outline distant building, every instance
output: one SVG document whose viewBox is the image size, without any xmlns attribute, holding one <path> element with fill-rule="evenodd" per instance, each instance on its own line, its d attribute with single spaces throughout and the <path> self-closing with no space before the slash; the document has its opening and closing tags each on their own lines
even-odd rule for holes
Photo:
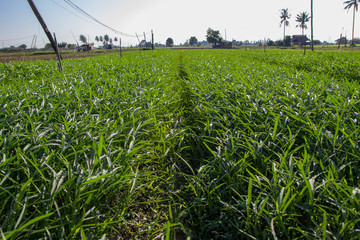
<svg viewBox="0 0 360 240">
<path fill-rule="evenodd" d="M 104 47 L 106 49 L 113 49 L 114 45 L 113 47 L 113 44 L 105 44 Z"/>
<path fill-rule="evenodd" d="M 213 43 L 213 48 L 218 49 L 232 49 L 233 47 L 233 43 L 229 41 L 223 41 L 225 40 L 218 42 L 214 44 Z"/>
<path fill-rule="evenodd" d="M 152 46 L 151 42 L 147 42 L 144 40 L 143 39 L 140 43 L 140 47 L 145 48 L 151 48 Z"/>
<path fill-rule="evenodd" d="M 210 42 L 209 44 L 208 41 L 202 41 L 201 44 L 201 46 L 211 46 Z"/>
<path fill-rule="evenodd" d="M 310 39 L 308 39 L 306 35 L 293 35 L 292 38 L 292 40 L 291 40 L 294 46 L 295 45 L 305 45 L 310 43 L 310 41 L 309 43 Z"/>
<path fill-rule="evenodd" d="M 80 46 L 80 49 L 83 51 L 89 51 L 93 49 L 94 49 L 94 43 L 86 43 L 88 44 L 84 44 Z"/>
</svg>

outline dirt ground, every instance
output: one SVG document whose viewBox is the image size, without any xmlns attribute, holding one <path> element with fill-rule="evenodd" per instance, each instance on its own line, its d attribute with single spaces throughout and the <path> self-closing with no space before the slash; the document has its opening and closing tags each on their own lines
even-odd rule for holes
<svg viewBox="0 0 360 240">
<path fill-rule="evenodd" d="M 3 63 L 18 61 L 25 61 L 48 60 L 57 60 L 56 54 L 52 51 L 36 51 L 36 52 L 25 50 L 27 51 L 22 52 L 10 53 L 6 53 L 0 52 L 0 62 Z M 106 54 L 116 53 L 120 53 L 120 49 L 113 49 L 107 50 L 101 49 L 92 50 L 87 52 L 79 52 L 71 50 L 61 51 L 62 59 L 83 58 L 89 57 L 100 56 Z M 169 49 L 174 50 L 197 49 L 209 49 L 203 47 L 197 48 L 199 47 L 175 47 Z M 124 53 L 130 51 L 139 51 L 139 48 L 126 48 L 121 50 Z M 155 52 L 156 51 L 166 49 L 170 48 L 156 48 Z"/>
<path fill-rule="evenodd" d="M 3 63 L 11 62 L 16 61 L 26 61 L 47 60 L 57 60 L 57 56 L 53 53 L 42 53 L 40 54 L 32 52 L 22 52 L 20 53 L 13 53 L 15 54 L 7 53 L 0 53 L 0 62 Z M 61 53 L 62 59 L 81 58 L 83 58 L 97 56 L 105 54 L 113 53 L 115 51 L 94 51 L 90 52 L 69 52 Z"/>
</svg>

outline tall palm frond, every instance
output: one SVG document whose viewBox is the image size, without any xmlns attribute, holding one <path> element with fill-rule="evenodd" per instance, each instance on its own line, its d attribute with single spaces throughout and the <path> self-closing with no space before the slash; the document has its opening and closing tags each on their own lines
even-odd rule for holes
<svg viewBox="0 0 360 240">
<path fill-rule="evenodd" d="M 284 42 L 285 40 L 285 27 L 290 25 L 288 24 L 290 24 L 288 20 L 292 17 L 291 16 L 289 12 L 288 8 L 284 9 L 281 9 L 280 12 L 280 18 L 281 20 L 280 24 L 280 28 L 283 24 L 284 26 Z"/>
<path fill-rule="evenodd" d="M 348 10 L 352 8 L 353 7 L 355 7 L 355 10 L 358 11 L 359 1 L 357 0 L 348 0 L 343 3 L 347 6 L 344 7 L 345 10 Z"/>
<path fill-rule="evenodd" d="M 307 29 L 307 27 L 306 23 L 309 22 L 310 18 L 309 13 L 305 12 L 304 12 L 297 14 L 296 18 L 296 22 L 300 23 L 295 27 L 300 27 L 302 30 L 302 35 L 304 35 L 304 29 Z"/>
<path fill-rule="evenodd" d="M 352 35 L 352 45 L 354 45 L 354 33 L 355 17 L 355 12 L 359 11 L 358 10 L 359 4 L 360 1 L 358 0 L 348 0 L 344 2 L 345 6 L 344 9 L 347 10 L 351 10 L 349 9 L 353 8 L 353 18 Z"/>
</svg>

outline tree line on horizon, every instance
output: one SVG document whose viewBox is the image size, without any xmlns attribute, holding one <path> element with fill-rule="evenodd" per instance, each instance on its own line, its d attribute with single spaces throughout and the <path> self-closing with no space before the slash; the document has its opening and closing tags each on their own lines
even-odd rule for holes
<svg viewBox="0 0 360 240">
<path fill-rule="evenodd" d="M 307 12 L 301 12 L 296 16 L 296 20 L 295 21 L 299 24 L 295 27 L 300 27 L 302 31 L 302 35 L 304 35 L 304 30 L 307 29 L 307 21 L 308 23 L 311 19 L 311 39 L 312 49 L 314 44 L 313 35 L 313 0 L 311 0 L 311 15 Z M 349 11 L 352 7 L 353 11 L 352 36 L 351 45 L 355 46 L 354 30 L 355 22 L 355 14 L 358 10 L 359 4 L 360 4 L 360 0 L 347 0 L 342 3 L 345 5 L 344 9 Z M 285 34 L 285 30 L 288 25 L 289 27 L 289 20 L 291 16 L 287 7 L 286 9 L 281 9 L 280 12 L 280 28 L 283 24 L 284 28 L 284 38 L 283 36 L 284 42 L 286 37 Z M 342 39 L 340 36 L 339 42 L 341 43 Z M 346 38 L 345 41 L 346 43 Z"/>
<path fill-rule="evenodd" d="M 269 46 L 290 45 L 291 39 L 289 36 L 286 36 L 286 29 L 290 24 L 289 19 L 292 18 L 288 8 L 280 9 L 280 27 L 284 26 L 283 40 L 272 41 L 270 38 L 264 41 L 259 41 L 255 43 L 255 45 L 262 44 L 266 44 Z M 301 35 L 304 35 L 305 30 L 308 29 L 307 23 L 311 20 L 311 39 L 310 43 L 313 50 L 313 45 L 321 44 L 320 40 L 313 40 L 313 0 L 311 0 L 311 13 L 306 12 L 306 11 L 298 13 L 295 20 L 297 23 L 296 27 L 299 27 L 301 30 Z M 355 47 L 355 43 L 360 43 L 360 39 L 354 37 L 355 14 L 358 10 L 360 0 L 349 0 L 342 2 L 345 6 L 344 9 L 347 10 L 353 9 L 353 13 L 352 36 L 351 45 Z M 209 43 L 216 43 L 224 40 L 223 39 L 218 30 L 214 30 L 208 27 L 206 38 Z M 188 45 L 193 46 L 200 44 L 195 37 L 191 37 L 184 45 Z M 173 40 L 170 36 L 166 41 L 166 46 L 171 47 L 175 44 Z M 343 43 L 347 43 L 346 37 L 341 37 L 336 40 L 337 44 Z M 243 45 L 250 41 L 246 40 L 245 42 L 236 42 L 236 45 Z"/>
<path fill-rule="evenodd" d="M 297 13 L 295 21 L 299 24 L 295 25 L 301 29 L 301 35 L 304 35 L 304 31 L 308 28 L 307 23 L 311 20 L 311 41 L 312 49 L 314 44 L 319 44 L 320 41 L 313 39 L 313 0 L 311 0 L 311 13 L 306 12 L 300 12 L 298 15 Z M 279 45 L 286 45 L 289 41 L 286 35 L 286 29 L 290 24 L 289 19 L 292 18 L 288 8 L 280 9 L 280 27 L 284 26 L 283 40 L 272 41 L 271 39 L 266 40 L 268 46 Z M 355 47 L 355 43 L 359 43 L 360 39 L 354 37 L 355 23 L 355 14 L 358 10 L 360 2 L 360 0 L 347 0 L 342 3 L 345 5 L 344 9 L 349 11 L 353 9 L 352 32 L 351 45 Z M 96 36 L 94 41 L 102 43 L 104 48 L 111 45 L 115 42 L 115 46 L 119 40 L 117 37 L 111 38 L 107 34 L 103 36 Z M 219 42 L 223 40 L 218 30 L 214 30 L 208 27 L 206 38 L 209 43 L 214 43 Z M 186 46 L 200 46 L 201 44 L 197 39 L 197 38 L 193 36 L 183 44 Z M 59 48 L 76 48 L 76 44 L 69 44 L 65 42 L 58 43 Z M 82 33 L 78 39 L 84 44 L 88 44 L 88 40 Z M 166 46 L 170 47 L 174 45 L 174 40 L 170 37 L 166 41 Z M 12 46 L 8 49 L 14 49 L 23 50 L 27 48 L 26 44 L 22 44 L 17 48 Z M 341 37 L 335 42 L 342 43 L 347 43 L 346 37 L 339 36 Z M 237 41 L 235 45 L 242 45 L 250 42 L 247 39 L 245 42 Z M 265 41 L 258 41 L 255 43 L 265 44 Z M 49 48 L 49 44 L 46 44 L 44 48 Z"/>
</svg>

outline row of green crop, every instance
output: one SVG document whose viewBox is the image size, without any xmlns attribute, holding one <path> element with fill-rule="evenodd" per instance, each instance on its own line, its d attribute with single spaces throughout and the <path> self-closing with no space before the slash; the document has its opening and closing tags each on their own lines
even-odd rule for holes
<svg viewBox="0 0 360 240">
<path fill-rule="evenodd" d="M 148 239 L 184 235 L 194 239 L 330 238 L 345 239 L 359 237 L 360 188 L 359 183 L 359 90 L 356 53 L 317 53 L 304 55 L 296 51 L 201 50 L 128 53 L 122 59 L 117 55 L 64 61 L 64 73 L 58 73 L 54 62 L 11 63 L 0 65 L 0 148 L 2 155 L 0 166 L 0 198 L 3 202 L 0 211 L 0 234 L 7 239 L 50 238 L 71 238 Z M 355 70 L 348 74 L 339 71 L 348 67 Z"/>
<path fill-rule="evenodd" d="M 253 57 L 258 61 L 264 61 L 271 64 L 279 65 L 283 66 L 287 68 L 294 68 L 300 71 L 304 72 L 308 72 L 317 75 L 321 74 L 326 76 L 337 80 L 358 81 L 360 80 L 360 75 L 359 62 L 360 52 L 323 52 L 309 53 L 305 55 L 298 51 L 294 51 L 290 54 L 285 55 L 280 51 L 269 50 L 267 54 L 256 54 L 258 55 Z"/>
<path fill-rule="evenodd" d="M 162 96 L 168 81 L 171 65 L 167 56 L 160 55 L 143 57 L 135 55 L 119 59 L 113 56 L 89 59 L 64 61 L 64 73 L 57 73 L 54 62 L 14 63 L 1 65 L 2 72 L 0 106 L 0 150 L 1 154 L 0 171 L 0 233 L 4 239 L 71 238 L 112 238 L 147 237 L 151 239 L 158 234 L 166 221 L 169 199 L 165 184 L 168 177 L 162 167 L 167 144 L 164 138 L 168 132 L 164 127 L 171 117 L 161 108 L 165 100 Z"/>
<path fill-rule="evenodd" d="M 273 53 L 225 51 L 211 52 L 188 52 L 183 58 L 183 68 L 187 72 L 185 80 L 192 92 L 193 99 L 192 119 L 196 119 L 196 125 L 191 125 L 183 151 L 179 152 L 183 159 L 192 165 L 184 166 L 183 176 L 186 180 L 186 184 L 181 181 L 178 186 L 184 194 L 179 197 L 180 220 L 191 229 L 190 233 L 195 239 L 280 238 L 327 238 L 340 239 L 357 238 L 360 230 L 359 216 L 360 204 L 359 182 L 360 178 L 359 163 L 359 115 L 360 107 L 359 84 L 355 81 L 339 81 L 331 77 L 331 73 L 317 69 L 310 71 L 294 67 L 295 62 L 283 63 L 288 59 L 298 58 L 299 53 L 278 52 Z M 326 60 L 331 56 L 320 54 L 308 56 L 326 66 Z M 257 59 L 273 59 L 277 64 Z M 346 64 L 346 61 L 339 61 L 332 64 Z M 346 55 L 337 58 L 346 60 Z M 192 168 L 189 175 L 187 168 Z"/>
</svg>

